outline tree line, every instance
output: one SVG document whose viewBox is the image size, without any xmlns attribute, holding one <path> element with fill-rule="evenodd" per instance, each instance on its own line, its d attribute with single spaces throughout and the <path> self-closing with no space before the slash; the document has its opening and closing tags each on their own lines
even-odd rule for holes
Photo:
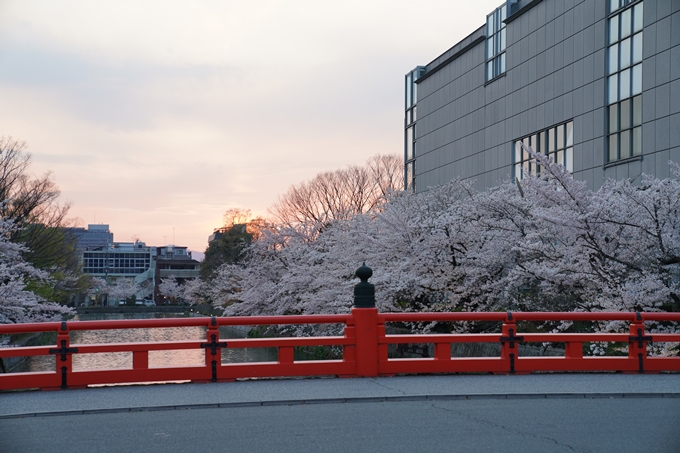
<svg viewBox="0 0 680 453">
<path fill-rule="evenodd" d="M 249 210 L 229 209 L 215 240 L 208 245 L 200 279 L 180 285 L 172 278 L 161 282 L 160 291 L 166 296 L 195 303 L 211 303 L 231 315 L 344 313 L 351 309 L 355 269 L 365 260 L 374 270 L 377 300 L 380 311 L 680 311 L 680 167 L 670 162 L 673 178 L 660 179 L 647 175 L 619 181 L 609 180 L 593 192 L 563 168 L 530 150 L 541 172 L 479 192 L 470 181 L 459 180 L 419 193 L 403 191 L 403 162 L 396 156 L 372 156 L 365 165 L 324 172 L 310 180 L 291 186 L 270 208 L 268 218 L 254 218 Z M 30 156 L 22 142 L 2 137 L 0 151 L 0 323 L 55 319 L 68 311 L 61 303 L 70 291 L 100 287 L 123 298 L 136 290 L 123 282 L 104 283 L 81 276 L 73 242 L 64 234 L 69 204 L 58 204 L 59 191 L 48 174 L 36 178 L 29 175 Z M 653 326 L 658 331 L 677 331 L 675 324 Z M 623 327 L 614 323 L 598 328 L 615 330 Z M 450 329 L 482 328 L 460 324 Z M 568 323 L 550 327 L 569 330 Z"/>
<path fill-rule="evenodd" d="M 271 219 L 258 229 L 258 237 L 245 235 L 236 259 L 228 260 L 212 270 L 203 288 L 192 287 L 192 296 L 222 306 L 226 315 L 345 313 L 351 309 L 355 270 L 364 260 L 373 268 L 378 307 L 383 311 L 680 311 L 680 167 L 670 162 L 673 178 L 660 179 L 647 175 L 619 181 L 608 180 L 596 191 L 588 190 L 584 182 L 576 181 L 566 169 L 532 152 L 541 172 L 519 181 L 508 181 L 480 192 L 469 181 L 457 180 L 418 194 L 401 190 L 401 159 L 393 158 L 395 171 L 391 187 L 378 188 L 374 178 L 370 199 L 339 196 L 336 191 L 358 178 L 337 178 L 346 170 L 321 174 L 311 181 L 293 186 L 271 208 Z M 653 326 L 656 331 L 676 331 L 677 324 Z M 623 328 L 615 323 L 598 328 L 614 330 Z M 569 329 L 568 323 L 553 328 Z"/>
</svg>

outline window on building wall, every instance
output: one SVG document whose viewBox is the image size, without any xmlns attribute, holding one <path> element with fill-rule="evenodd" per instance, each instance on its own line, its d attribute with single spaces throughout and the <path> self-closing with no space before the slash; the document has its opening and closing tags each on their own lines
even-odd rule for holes
<svg viewBox="0 0 680 453">
<path fill-rule="evenodd" d="M 628 0 L 610 0 L 610 16 L 608 20 L 607 49 L 607 109 L 608 145 L 607 162 L 613 162 L 641 155 L 642 147 L 642 77 L 643 1 L 635 2 Z"/>
<path fill-rule="evenodd" d="M 506 18 L 506 5 L 503 5 L 487 16 L 486 35 L 486 80 L 489 81 L 497 77 L 505 72 L 506 27 L 504 21 Z"/>
<path fill-rule="evenodd" d="M 638 0 L 609 0 L 610 8 L 610 13 L 616 12 L 619 9 L 629 5 L 630 4 L 634 3 Z"/>
<path fill-rule="evenodd" d="M 573 147 L 574 139 L 573 120 L 547 129 L 517 140 L 513 143 L 514 156 L 514 169 L 515 177 L 521 180 L 530 174 L 540 175 L 541 169 L 536 161 L 522 145 L 526 148 L 531 148 L 534 152 L 548 156 L 549 160 L 565 167 L 568 171 L 573 172 Z"/>
<path fill-rule="evenodd" d="M 404 184 L 405 190 L 411 190 L 415 191 L 415 178 L 416 146 L 417 94 L 417 89 L 416 80 L 425 72 L 425 67 L 420 66 L 407 74 L 405 78 L 405 109 L 404 158 L 405 166 L 404 177 L 405 179 Z"/>
</svg>

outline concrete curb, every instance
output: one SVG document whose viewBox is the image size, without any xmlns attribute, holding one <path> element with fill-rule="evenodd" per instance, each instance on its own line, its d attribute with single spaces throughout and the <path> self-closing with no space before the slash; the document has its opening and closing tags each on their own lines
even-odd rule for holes
<svg viewBox="0 0 680 453">
<path fill-rule="evenodd" d="M 206 409 L 256 407 L 287 406 L 321 404 L 368 403 L 380 403 L 418 401 L 446 401 L 459 400 L 504 399 L 508 400 L 521 399 L 575 399 L 622 398 L 634 399 L 639 398 L 680 398 L 680 393 L 526 393 L 524 394 L 469 394 L 449 395 L 393 396 L 345 398 L 314 399 L 306 400 L 285 400 L 221 403 L 137 407 L 62 411 L 37 412 L 0 415 L 0 420 L 7 419 L 100 414 L 135 412 Z"/>
</svg>

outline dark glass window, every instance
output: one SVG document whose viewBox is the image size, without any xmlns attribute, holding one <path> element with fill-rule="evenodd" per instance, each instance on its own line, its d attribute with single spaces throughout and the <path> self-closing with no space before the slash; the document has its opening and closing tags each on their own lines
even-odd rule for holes
<svg viewBox="0 0 680 453">
<path fill-rule="evenodd" d="M 642 78 L 643 2 L 638 2 L 631 6 L 620 10 L 633 2 L 626 0 L 610 0 L 610 10 L 613 14 L 608 18 L 607 55 L 607 117 L 608 136 L 607 145 L 607 162 L 613 162 L 641 155 L 642 97 Z"/>
<path fill-rule="evenodd" d="M 541 170 L 540 166 L 525 148 L 531 148 L 534 152 L 547 155 L 550 160 L 564 166 L 568 171 L 573 172 L 573 152 L 574 136 L 573 121 L 569 121 L 517 140 L 513 143 L 513 153 L 514 171 L 515 177 L 521 180 L 525 178 L 528 174 L 540 174 Z"/>
<path fill-rule="evenodd" d="M 425 67 L 419 66 L 405 76 L 405 106 L 406 110 L 405 115 L 404 150 L 404 160 L 405 164 L 404 173 L 404 187 L 408 190 L 415 190 L 415 160 L 417 156 L 416 149 L 417 138 L 416 133 L 417 101 L 417 86 L 416 82 L 421 75 L 425 73 Z"/>
<path fill-rule="evenodd" d="M 615 11 L 628 5 L 635 2 L 635 0 L 609 0 L 610 12 L 611 13 L 615 12 Z"/>
<path fill-rule="evenodd" d="M 492 80 L 505 72 L 506 27 L 504 21 L 506 18 L 506 5 L 503 5 L 487 16 L 486 35 L 486 81 Z"/>
</svg>

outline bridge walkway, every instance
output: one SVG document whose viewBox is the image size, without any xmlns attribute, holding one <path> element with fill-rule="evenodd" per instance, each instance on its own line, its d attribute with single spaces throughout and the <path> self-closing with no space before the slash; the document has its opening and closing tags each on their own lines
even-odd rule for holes
<svg viewBox="0 0 680 453">
<path fill-rule="evenodd" d="M 279 379 L 264 379 L 202 384 L 183 383 L 115 386 L 55 391 L 21 391 L 0 393 L 0 420 L 49 415 L 170 410 L 195 408 L 361 402 L 396 401 L 445 399 L 627 398 L 653 397 L 658 398 L 680 398 L 680 374 L 664 374 L 650 375 L 593 373 L 589 374 L 475 375 L 439 375 L 341 379 L 335 378 Z"/>
</svg>

